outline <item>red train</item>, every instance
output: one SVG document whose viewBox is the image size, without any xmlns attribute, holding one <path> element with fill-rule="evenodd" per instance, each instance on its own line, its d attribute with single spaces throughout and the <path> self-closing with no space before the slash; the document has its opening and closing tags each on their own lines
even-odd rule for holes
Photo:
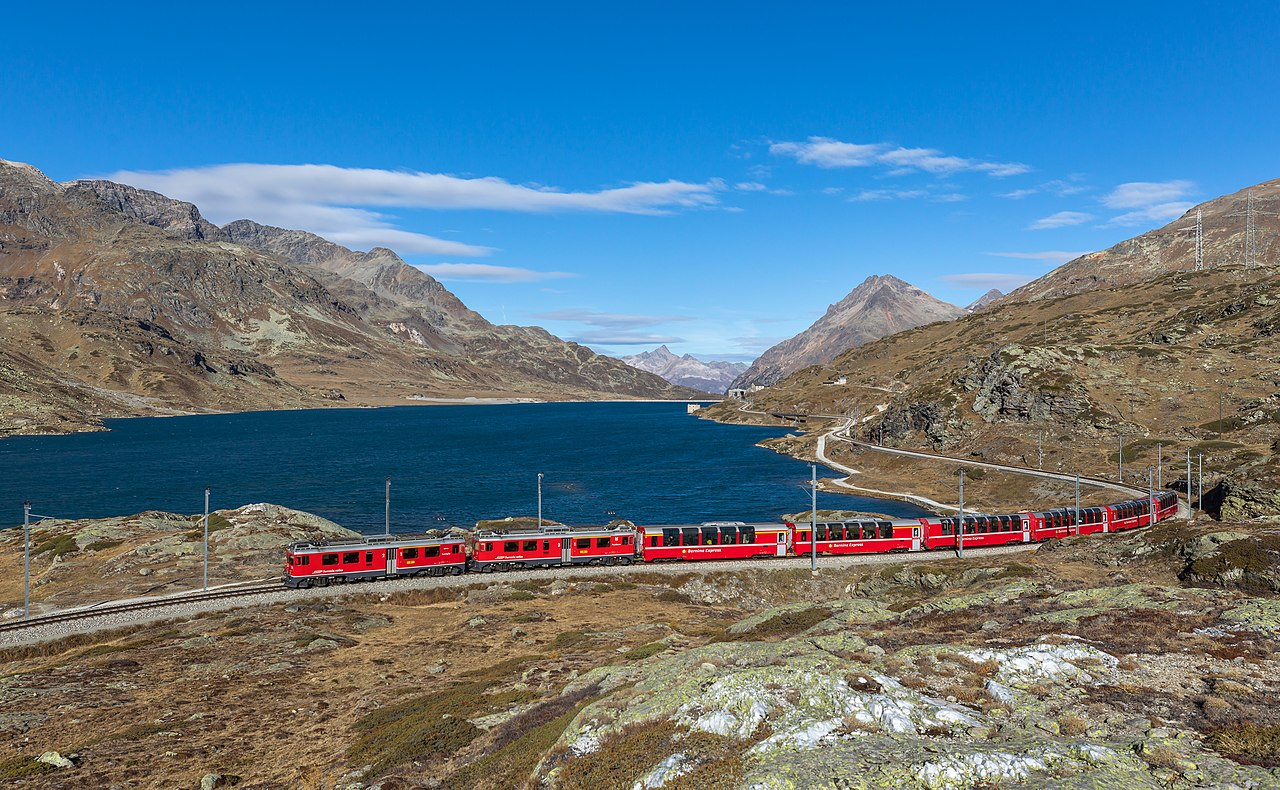
<svg viewBox="0 0 1280 790">
<path fill-rule="evenodd" d="M 1146 526 L 1177 514 L 1178 498 L 1173 492 L 1161 492 L 1151 497 L 1078 510 L 1061 508 L 1038 512 L 911 519 L 865 519 L 811 524 L 773 523 L 761 524 L 727 521 L 688 525 L 585 527 L 546 527 L 513 532 L 480 532 L 464 537 L 371 537 L 347 544 L 301 543 L 290 545 L 286 552 L 285 585 L 298 587 L 398 577 L 502 571 L 574 565 L 628 565 L 635 561 L 690 561 L 807 556 L 815 549 L 819 555 L 923 551 L 955 548 L 960 531 L 968 548 L 1047 541 L 1071 535 L 1121 531 Z"/>
</svg>

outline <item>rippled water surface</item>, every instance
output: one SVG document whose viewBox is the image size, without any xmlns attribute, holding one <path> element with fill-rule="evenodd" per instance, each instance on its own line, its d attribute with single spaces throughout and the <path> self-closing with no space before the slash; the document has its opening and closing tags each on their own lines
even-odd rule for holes
<svg viewBox="0 0 1280 790">
<path fill-rule="evenodd" d="M 62 517 L 101 517 L 152 509 L 191 513 L 201 510 L 204 486 L 212 487 L 212 508 L 232 507 L 251 502 L 272 502 L 314 512 L 358 530 L 381 531 L 384 519 L 384 478 L 392 477 L 392 531 L 411 531 L 450 524 L 472 526 L 477 519 L 536 513 L 536 472 L 544 472 L 544 516 L 568 523 L 587 524 L 622 518 L 644 523 L 683 523 L 717 519 L 764 521 L 809 507 L 808 465 L 754 446 L 757 441 L 786 433 L 782 429 L 722 425 L 687 415 L 684 403 L 551 403 L 473 406 L 411 406 L 394 408 L 287 411 L 109 421 L 110 432 L 0 439 L 0 524 L 19 523 L 23 499 L 31 499 L 34 512 Z M 819 494 L 819 507 L 862 509 L 905 516 L 924 512 L 901 502 Z"/>
</svg>

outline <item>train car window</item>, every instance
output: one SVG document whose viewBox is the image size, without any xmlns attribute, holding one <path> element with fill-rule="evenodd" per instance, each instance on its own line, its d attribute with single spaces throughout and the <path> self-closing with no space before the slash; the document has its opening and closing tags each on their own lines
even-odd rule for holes
<svg viewBox="0 0 1280 790">
<path fill-rule="evenodd" d="M 365 563 L 370 565 L 373 561 L 373 552 L 365 552 Z"/>
<path fill-rule="evenodd" d="M 429 546 L 424 548 L 424 552 L 423 550 L 424 557 L 436 557 L 440 555 L 440 547 L 436 546 Z"/>
<path fill-rule="evenodd" d="M 893 538 L 893 525 L 888 522 L 878 522 L 879 536 L 882 539 Z"/>
<path fill-rule="evenodd" d="M 720 541 L 722 545 L 735 545 L 737 542 L 737 530 L 736 526 L 722 526 L 720 529 Z"/>
<path fill-rule="evenodd" d="M 681 530 L 682 534 L 682 545 L 691 546 L 700 544 L 700 533 L 698 528 L 684 528 Z"/>
<path fill-rule="evenodd" d="M 349 564 L 358 563 L 359 559 L 359 552 L 347 552 L 343 554 L 342 560 L 343 564 Z"/>
<path fill-rule="evenodd" d="M 287 559 L 287 564 L 292 566 L 293 565 L 294 565 L 296 561 L 294 556 L 288 556 Z"/>
<path fill-rule="evenodd" d="M 753 544 L 756 542 L 755 531 L 754 527 L 748 526 L 744 526 L 739 529 L 739 541 L 743 544 Z"/>
<path fill-rule="evenodd" d="M 1023 521 L 1021 515 L 1012 515 L 1011 518 L 1011 525 L 1013 530 L 1023 530 Z"/>
<path fill-rule="evenodd" d="M 407 548 L 402 550 L 402 558 L 407 560 L 416 559 L 418 558 L 419 550 L 416 548 Z"/>
<path fill-rule="evenodd" d="M 607 538 L 596 538 L 596 548 L 607 548 L 610 544 L 610 539 L 606 537 Z"/>
<path fill-rule="evenodd" d="M 590 547 L 590 538 L 580 538 L 575 541 L 576 547 L 582 549 L 586 549 Z"/>
<path fill-rule="evenodd" d="M 524 551 L 537 551 L 537 540 L 527 540 L 523 542 L 522 549 Z"/>
<path fill-rule="evenodd" d="M 680 545 L 680 534 L 679 530 L 672 528 L 662 529 L 663 546 L 671 547 Z"/>
<path fill-rule="evenodd" d="M 718 541 L 718 529 L 715 527 L 703 527 L 701 530 L 701 541 L 702 545 L 716 545 Z"/>
<path fill-rule="evenodd" d="M 300 564 L 304 566 L 309 565 L 310 555 L 303 555 L 300 559 Z"/>
<path fill-rule="evenodd" d="M 492 543 L 486 542 L 481 544 L 481 551 L 492 551 Z"/>
<path fill-rule="evenodd" d="M 940 523 L 943 535 L 953 535 L 953 527 L 950 519 L 940 519 Z"/>
<path fill-rule="evenodd" d="M 550 541 L 544 540 L 542 543 L 542 551 L 546 552 L 550 550 Z"/>
<path fill-rule="evenodd" d="M 623 545 L 631 545 L 632 541 L 632 536 L 628 535 L 623 537 L 621 541 Z"/>
<path fill-rule="evenodd" d="M 650 546 L 655 547 L 659 545 L 659 540 L 658 536 L 650 536 Z"/>
<path fill-rule="evenodd" d="M 505 541 L 503 544 L 503 552 L 515 552 L 519 550 L 519 543 L 516 541 Z"/>
<path fill-rule="evenodd" d="M 322 565 L 328 566 L 339 564 L 339 556 L 336 552 L 331 554 L 326 554 L 322 555 Z"/>
</svg>

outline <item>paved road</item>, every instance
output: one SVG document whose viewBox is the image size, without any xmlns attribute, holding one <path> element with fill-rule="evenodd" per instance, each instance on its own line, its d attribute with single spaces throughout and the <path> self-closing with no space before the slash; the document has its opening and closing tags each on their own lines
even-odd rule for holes
<svg viewBox="0 0 1280 790">
<path fill-rule="evenodd" d="M 1076 481 L 1075 473 L 1060 473 L 1006 464 L 994 463 L 918 451 L 884 447 L 855 439 L 847 434 L 852 425 L 852 418 L 840 415 L 810 414 L 809 417 L 836 420 L 839 424 L 819 437 L 817 457 L 824 463 L 852 475 L 858 471 L 834 462 L 825 456 L 826 442 L 828 438 L 844 441 L 866 450 L 936 461 L 940 461 L 1068 482 Z M 1132 498 L 1145 499 L 1149 494 L 1148 490 L 1114 481 L 1081 475 L 1079 479 L 1082 485 L 1118 491 Z M 927 498 L 907 493 L 877 491 L 848 484 L 846 479 L 844 483 L 836 482 L 847 489 L 871 493 L 878 493 L 952 511 L 958 511 L 958 507 L 939 503 Z M 1177 518 L 1191 518 L 1191 510 L 1188 504 L 1179 496 Z M 769 416 L 769 413 L 747 409 L 744 403 L 739 412 Z"/>
</svg>

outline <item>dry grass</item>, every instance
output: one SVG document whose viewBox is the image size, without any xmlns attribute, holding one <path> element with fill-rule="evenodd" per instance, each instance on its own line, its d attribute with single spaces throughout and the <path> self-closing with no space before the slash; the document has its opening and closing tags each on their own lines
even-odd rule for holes
<svg viewBox="0 0 1280 790">
<path fill-rule="evenodd" d="M 1280 767 L 1280 726 L 1264 726 L 1246 722 L 1211 732 L 1207 739 L 1207 744 L 1224 755 L 1240 762 L 1273 768 Z"/>
<path fill-rule="evenodd" d="M 1082 735 L 1088 731 L 1088 721 L 1083 717 L 1073 714 L 1065 714 L 1058 719 L 1058 723 L 1061 734 L 1072 737 Z"/>
</svg>

